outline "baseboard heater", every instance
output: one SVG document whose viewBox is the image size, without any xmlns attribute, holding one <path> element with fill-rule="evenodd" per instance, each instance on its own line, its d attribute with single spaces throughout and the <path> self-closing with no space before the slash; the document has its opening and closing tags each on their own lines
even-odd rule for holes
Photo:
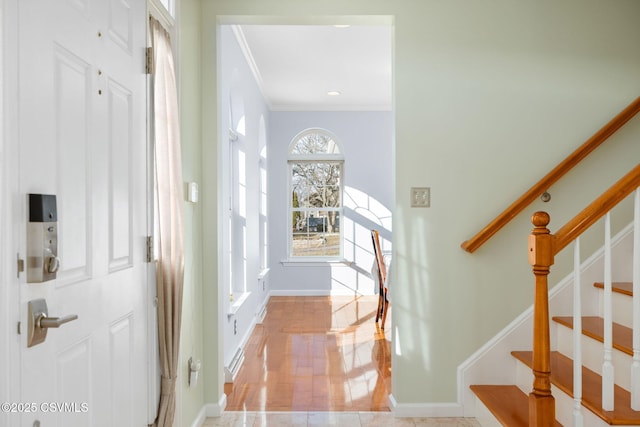
<svg viewBox="0 0 640 427">
<path fill-rule="evenodd" d="M 235 379 L 240 368 L 244 360 L 244 353 L 242 349 L 238 348 L 231 361 L 227 367 L 225 367 L 225 383 L 232 383 Z"/>
<path fill-rule="evenodd" d="M 262 324 L 267 313 L 267 308 L 266 303 L 258 313 L 256 317 L 256 323 L 258 324 Z"/>
</svg>

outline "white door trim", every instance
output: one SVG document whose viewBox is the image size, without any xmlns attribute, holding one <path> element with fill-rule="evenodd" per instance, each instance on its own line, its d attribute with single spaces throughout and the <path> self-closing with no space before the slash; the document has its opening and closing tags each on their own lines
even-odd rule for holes
<svg viewBox="0 0 640 427">
<path fill-rule="evenodd" d="M 5 69 L 4 54 L 6 49 L 4 41 L 4 30 L 6 26 L 4 10 L 4 1 L 0 0 L 0 40 L 2 48 L 0 52 L 0 99 L 4 100 L 0 108 L 0 182 L 2 186 L 0 190 L 0 235 L 7 236 L 9 229 L 7 222 L 9 215 L 7 211 L 7 200 L 9 180 L 7 170 L 9 163 L 7 159 L 7 146 L 5 132 L 4 112 L 6 108 L 4 93 L 4 83 Z M 0 270 L 2 277 L 0 277 L 0 366 L 0 378 L 8 378 L 9 372 L 9 354 L 10 350 L 8 341 L 9 333 L 9 307 L 9 281 L 10 269 L 8 245 L 11 240 L 4 238 L 0 247 Z M 1 381 L 0 386 L 0 402 L 9 402 L 9 381 Z M 0 424 L 8 426 L 8 414 L 1 410 L 0 415 Z"/>
<path fill-rule="evenodd" d="M 20 210 L 18 188 L 18 159 L 17 108 L 11 108 L 17 105 L 18 95 L 17 90 L 18 84 L 17 66 L 18 60 L 17 31 L 17 16 L 18 0 L 0 0 L 0 33 L 2 50 L 0 54 L 0 90 L 2 102 L 0 116 L 0 194 L 0 232 L 3 237 L 0 246 L 1 261 L 0 296 L 0 338 L 3 350 L 0 354 L 0 372 L 5 380 L 0 389 L 0 403 L 9 402 L 18 402 L 20 394 L 20 340 L 17 332 L 19 317 L 19 290 L 17 274 L 17 255 L 20 251 L 19 244 L 19 228 L 12 221 L 17 216 L 15 212 Z M 9 413 L 2 411 L 0 415 L 0 425 L 10 425 Z"/>
</svg>

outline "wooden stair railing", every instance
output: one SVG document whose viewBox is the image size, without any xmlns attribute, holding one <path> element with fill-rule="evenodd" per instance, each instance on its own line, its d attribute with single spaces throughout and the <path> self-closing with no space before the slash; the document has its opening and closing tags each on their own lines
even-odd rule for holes
<svg viewBox="0 0 640 427">
<path fill-rule="evenodd" d="M 592 152 L 597 148 L 640 111 L 640 97 L 638 97 L 590 138 L 565 159 L 488 224 L 474 236 L 460 245 L 466 251 L 472 253 L 481 246 L 522 211 Z"/>
<path fill-rule="evenodd" d="M 581 212 L 568 222 L 555 233 L 554 244 L 554 256 L 601 218 L 614 207 L 632 193 L 640 184 L 640 163 L 633 169 L 595 200 Z"/>
<path fill-rule="evenodd" d="M 578 237 L 603 216 L 640 186 L 640 163 L 620 180 L 561 228 L 553 236 L 547 227 L 550 221 L 549 215 L 545 212 L 535 212 L 532 217 L 534 228 L 529 236 L 528 245 L 528 256 L 535 278 L 535 286 L 533 324 L 533 358 L 532 362 L 534 377 L 533 389 L 529 396 L 529 426 L 544 427 L 555 425 L 555 402 L 551 392 L 550 368 L 551 363 L 548 292 L 548 275 L 555 256 L 572 241 Z"/>
</svg>

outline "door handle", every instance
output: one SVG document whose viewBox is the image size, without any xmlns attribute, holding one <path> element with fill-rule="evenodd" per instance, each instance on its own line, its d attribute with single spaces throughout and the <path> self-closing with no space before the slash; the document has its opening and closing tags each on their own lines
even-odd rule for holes
<svg viewBox="0 0 640 427">
<path fill-rule="evenodd" d="M 61 317 L 48 317 L 43 312 L 38 318 L 37 323 L 37 327 L 42 328 L 57 328 L 66 323 L 76 320 L 78 316 L 74 314 Z"/>
<path fill-rule="evenodd" d="M 32 347 L 45 341 L 48 328 L 58 328 L 64 324 L 72 321 L 78 319 L 78 315 L 74 314 L 58 317 L 49 317 L 46 300 L 42 299 L 29 301 L 28 306 L 28 328 L 27 346 Z"/>
</svg>

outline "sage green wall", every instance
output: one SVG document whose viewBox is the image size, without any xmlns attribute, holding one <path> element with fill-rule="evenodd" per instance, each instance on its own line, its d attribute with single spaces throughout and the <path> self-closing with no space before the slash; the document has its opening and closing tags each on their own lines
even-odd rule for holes
<svg viewBox="0 0 640 427">
<path fill-rule="evenodd" d="M 329 15 L 390 15 L 395 21 L 395 111 L 396 121 L 395 166 L 394 259 L 392 294 L 394 335 L 393 374 L 393 395 L 398 404 L 456 402 L 456 366 L 532 303 L 532 279 L 525 249 L 531 212 L 542 208 L 551 212 L 553 231 L 575 212 L 568 202 L 584 204 L 638 162 L 640 146 L 627 132 L 594 154 L 595 158 L 569 176 L 568 181 L 581 186 L 579 191 L 562 185 L 552 189 L 552 203 L 536 202 L 473 256 L 458 247 L 637 96 L 640 90 L 640 51 L 636 46 L 640 36 L 640 3 L 635 0 L 525 0 L 447 0 L 201 0 L 202 45 L 191 39 L 181 42 L 183 70 L 201 64 L 201 93 L 183 93 L 184 116 L 197 113 L 202 100 L 202 160 L 194 159 L 193 170 L 198 170 L 202 161 L 203 257 L 203 275 L 205 380 L 204 401 L 216 404 L 222 395 L 221 339 L 218 335 L 219 310 L 216 223 L 218 217 L 216 165 L 221 161 L 217 156 L 216 24 L 240 22 L 306 23 L 309 17 L 325 17 Z M 431 207 L 427 209 L 409 208 L 409 189 L 413 186 L 431 186 Z M 181 26 L 198 27 L 197 0 L 182 1 L 193 14 L 183 15 Z M 554 268 L 556 281 L 569 271 L 562 261 Z M 197 117 L 187 119 L 197 127 Z"/>
<path fill-rule="evenodd" d="M 188 362 L 189 358 L 202 361 L 202 372 L 210 368 L 203 349 L 203 311 L 202 296 L 203 292 L 202 231 L 202 203 L 185 203 L 185 282 L 183 298 L 183 308 L 179 362 L 180 409 L 177 413 L 181 418 L 176 420 L 176 425 L 190 427 L 204 404 L 204 378 L 201 372 L 196 388 L 189 388 Z M 200 64 L 199 60 L 200 26 L 199 16 L 200 4 L 199 0 L 181 0 L 179 7 L 178 47 L 179 64 L 177 68 L 179 79 L 181 133 L 183 176 L 185 182 L 197 182 L 202 192 L 202 148 L 200 104 Z"/>
<path fill-rule="evenodd" d="M 634 46 L 640 38 L 640 30 L 634 21 L 640 17 L 640 4 L 631 2 L 579 1 L 480 1 L 414 2 L 413 14 L 396 16 L 396 166 L 396 208 L 394 214 L 394 259 L 396 263 L 393 297 L 394 319 L 398 332 L 393 375 L 393 394 L 400 403 L 456 401 L 456 366 L 533 302 L 533 277 L 527 264 L 526 247 L 532 211 L 547 210 L 552 214 L 552 231 L 577 211 L 564 199 L 570 197 L 581 206 L 633 166 L 640 157 L 639 144 L 632 140 L 619 141 L 595 154 L 600 158 L 624 145 L 624 152 L 636 154 L 616 156 L 615 161 L 595 163 L 602 174 L 599 181 L 583 167 L 576 173 L 586 184 L 561 193 L 552 187 L 553 204 L 535 203 L 485 246 L 472 255 L 460 251 L 459 244 L 469 238 L 639 94 L 640 52 Z M 425 210 L 408 208 L 410 186 L 431 186 L 432 208 Z M 564 265 L 555 265 L 551 279 L 553 284 L 569 271 Z"/>
</svg>

